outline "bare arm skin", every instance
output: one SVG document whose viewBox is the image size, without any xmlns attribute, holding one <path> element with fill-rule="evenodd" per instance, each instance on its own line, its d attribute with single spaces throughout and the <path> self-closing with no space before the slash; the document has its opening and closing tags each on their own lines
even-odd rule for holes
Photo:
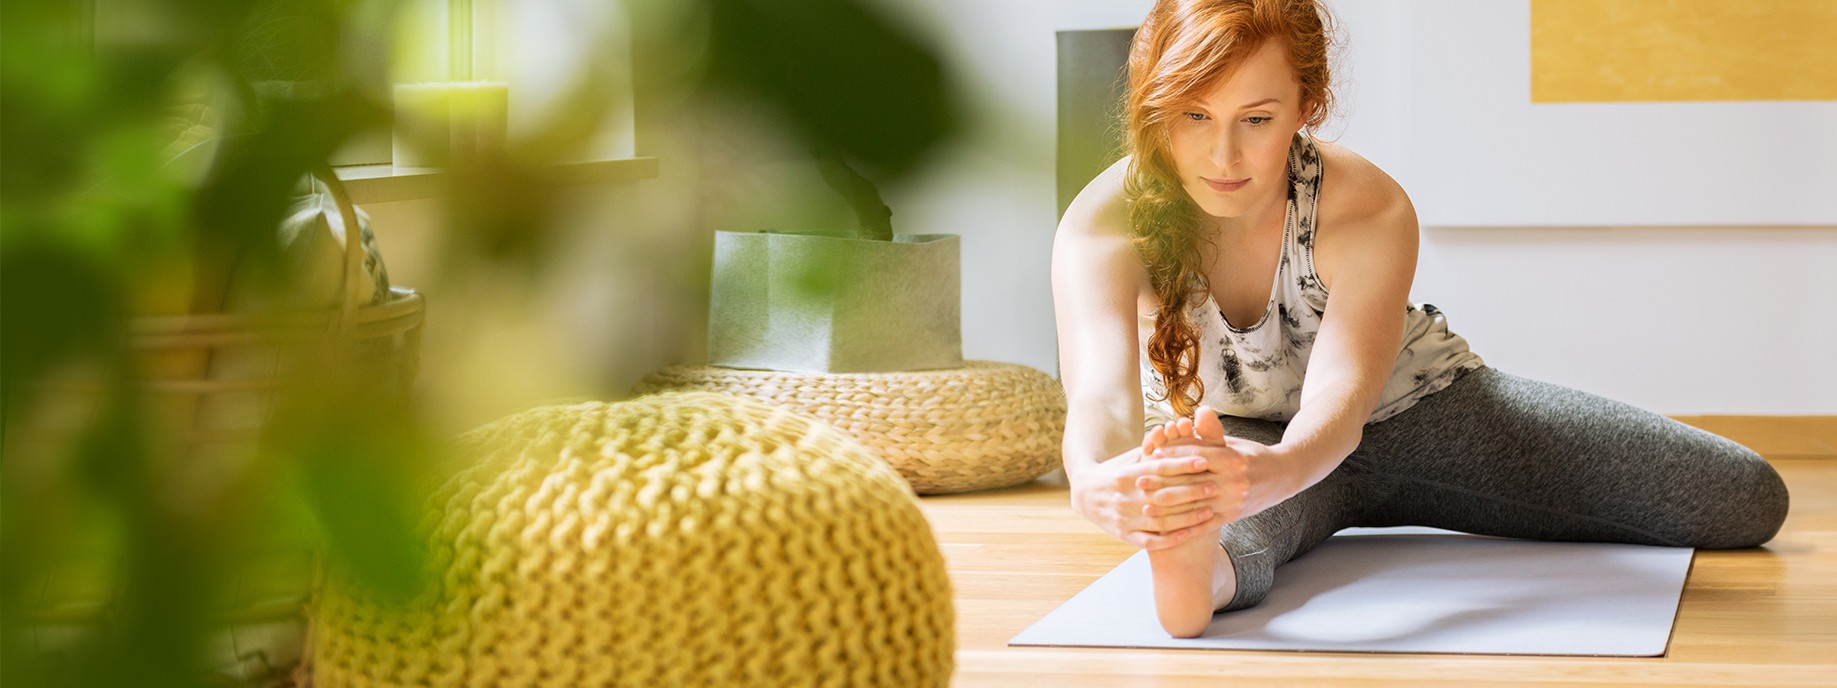
<svg viewBox="0 0 1837 688">
<path fill-rule="evenodd" d="M 1221 497 L 1200 501 L 1231 513 L 1233 519 L 1255 514 L 1311 486 L 1329 474 L 1358 446 L 1365 422 L 1377 405 L 1399 352 L 1409 291 L 1414 276 L 1419 242 L 1417 220 L 1407 195 L 1389 176 L 1352 151 L 1322 142 L 1324 174 L 1319 213 L 1320 237 L 1316 245 L 1316 266 L 1331 295 L 1303 383 L 1301 406 L 1278 444 L 1263 450 L 1235 442 L 1166 447 L 1152 456 L 1209 458 L 1213 472 L 1241 476 L 1231 481 L 1220 475 Z M 1152 477 L 1140 481 L 1151 491 L 1182 482 Z M 1271 463 L 1273 470 L 1258 470 L 1261 463 Z M 1246 461 L 1253 465 L 1240 468 L 1234 465 Z"/>
<path fill-rule="evenodd" d="M 1137 480 L 1157 506 L 1176 510 L 1203 503 L 1228 521 L 1258 513 L 1296 494 L 1329 475 L 1360 443 L 1364 423 L 1379 401 L 1400 347 L 1408 292 L 1416 268 L 1417 222 L 1407 197 L 1388 176 L 1348 150 L 1322 144 L 1326 168 L 1320 211 L 1321 236 L 1316 243 L 1315 263 L 1331 294 L 1304 380 L 1301 406 L 1277 444 L 1269 447 L 1223 434 L 1223 429 L 1203 406 L 1198 416 L 1149 433 L 1142 448 L 1152 457 L 1204 458 L 1209 469 L 1200 479 L 1219 489 L 1194 496 L 1193 476 L 1147 476 Z M 1164 628 L 1174 637 L 1196 637 L 1207 629 L 1214 610 L 1230 603 L 1236 578 L 1231 561 L 1217 545 L 1197 540 L 1150 553 L 1157 615 Z"/>
<path fill-rule="evenodd" d="M 1330 474 L 1359 444 L 1365 422 L 1375 410 L 1396 363 L 1402 341 L 1406 309 L 1418 259 L 1419 228 L 1414 209 L 1403 189 L 1387 174 L 1358 155 L 1336 145 L 1322 143 L 1324 174 L 1319 219 L 1322 240 L 1316 243 L 1316 264 L 1330 295 L 1304 379 L 1300 409 L 1289 425 L 1280 444 L 1296 464 L 1291 493 L 1298 493 Z"/>
<path fill-rule="evenodd" d="M 1149 289 L 1147 276 L 1130 241 L 1120 187 L 1124 162 L 1118 162 L 1099 176 L 1070 204 L 1054 238 L 1051 273 L 1061 372 L 1068 399 L 1068 426 L 1064 443 L 1067 477 L 1076 477 L 1089 466 L 1139 444 L 1139 435 L 1132 430 L 1142 426 L 1144 414 L 1139 400 L 1138 343 L 1135 328 L 1138 295 Z"/>
<path fill-rule="evenodd" d="M 1136 479 L 1146 475 L 1189 481 L 1205 467 L 1189 458 L 1141 462 L 1143 413 L 1138 365 L 1138 301 L 1153 292 L 1131 240 L 1121 188 L 1127 157 L 1091 181 L 1069 207 L 1055 235 L 1052 259 L 1052 281 L 1062 380 L 1067 394 L 1068 414 L 1062 452 L 1074 511 L 1128 544 L 1151 550 L 1168 548 L 1204 532 L 1216 514 L 1208 505 L 1198 504 L 1148 513 L 1149 498 Z"/>
</svg>

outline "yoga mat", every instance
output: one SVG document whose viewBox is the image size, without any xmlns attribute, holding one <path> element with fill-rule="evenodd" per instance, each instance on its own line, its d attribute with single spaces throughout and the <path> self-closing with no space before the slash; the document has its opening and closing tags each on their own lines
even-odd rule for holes
<svg viewBox="0 0 1837 688">
<path fill-rule="evenodd" d="M 1665 651 L 1694 549 L 1599 543 L 1556 543 L 1477 536 L 1430 528 L 1347 528 L 1277 571 L 1274 588 L 1257 607 L 1216 615 L 1201 638 L 1175 639 L 1162 630 L 1154 614 L 1150 570 L 1146 552 L 1139 552 L 1011 640 L 1009 645 L 1532 655 L 1661 656 Z"/>
</svg>

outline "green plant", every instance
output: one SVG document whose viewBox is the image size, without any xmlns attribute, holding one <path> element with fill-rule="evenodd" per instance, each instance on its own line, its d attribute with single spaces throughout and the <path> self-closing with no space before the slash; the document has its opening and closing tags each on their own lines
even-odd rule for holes
<svg viewBox="0 0 1837 688">
<path fill-rule="evenodd" d="M 884 203 L 875 184 L 848 165 L 841 155 L 831 150 L 819 149 L 813 153 L 825 182 L 847 200 L 857 215 L 857 235 L 863 239 L 891 241 L 893 237 L 891 222 L 891 209 Z"/>
<path fill-rule="evenodd" d="M 440 447 L 416 398 L 390 401 L 350 363 L 353 353 L 329 344 L 303 351 L 313 384 L 290 389 L 257 451 L 263 468 L 205 494 L 175 486 L 170 467 L 184 465 L 145 402 L 148 361 L 124 346 L 134 315 L 216 312 L 239 265 L 270 276 L 266 289 L 291 288 L 274 230 L 296 184 L 354 136 L 386 126 L 388 74 L 352 54 L 385 54 L 399 8 L 389 0 L 226 2 L 21 0 L 0 9 L 0 314 L 0 431 L 8 449 L 0 470 L 0 678 L 8 685 L 196 685 L 199 646 L 212 630 L 211 601 L 231 577 L 239 547 L 277 535 L 319 541 L 331 557 L 380 590 L 411 596 L 421 581 L 415 518 Z M 945 72 L 920 39 L 855 0 L 811 0 L 785 6 L 761 0 L 633 0 L 630 17 L 639 99 L 715 90 L 761 103 L 797 138 L 868 165 L 891 179 L 912 172 L 956 124 Z M 567 107 L 533 139 L 514 142 L 509 155 L 451 171 L 447 196 L 457 239 L 440 264 L 448 274 L 495 262 L 521 265 L 528 281 L 538 282 L 557 222 L 550 161 L 586 141 L 613 103 L 591 77 L 605 66 L 587 64 Z M 47 664 L 32 646 L 32 586 L 72 546 L 97 555 L 95 574 L 120 583 L 109 632 L 69 648 L 72 666 Z M 67 441 L 22 451 L 21 428 L 50 410 L 45 384 L 71 370 L 96 380 L 94 412 Z M 170 165 L 180 133 L 172 122 L 202 112 L 212 117 L 209 164 L 196 171 Z M 264 96 L 258 84 L 277 79 L 304 87 Z"/>
</svg>

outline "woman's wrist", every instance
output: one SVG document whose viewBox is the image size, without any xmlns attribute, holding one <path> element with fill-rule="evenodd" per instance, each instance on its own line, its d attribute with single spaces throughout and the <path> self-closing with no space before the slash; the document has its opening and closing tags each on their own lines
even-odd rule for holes
<svg viewBox="0 0 1837 688">
<path fill-rule="evenodd" d="M 1087 459 L 1079 459 L 1067 458 L 1064 462 L 1064 471 L 1069 488 L 1073 510 L 1082 513 L 1081 496 L 1091 469 L 1096 466 L 1097 462 Z"/>
<path fill-rule="evenodd" d="M 1135 457 L 1139 457 L 1139 447 L 1133 445 L 1114 456 L 1106 455 L 1107 450 L 1100 449 L 1093 452 L 1089 446 L 1066 450 L 1062 463 L 1068 484 L 1077 487 L 1095 471 L 1102 469 L 1107 463 L 1121 459 L 1136 451 Z M 1087 445 L 1081 441 L 1079 445 Z"/>
<path fill-rule="evenodd" d="M 1331 466 L 1325 471 L 1318 471 L 1321 457 L 1307 446 L 1285 442 L 1270 445 L 1271 457 L 1277 464 L 1274 474 L 1285 495 L 1294 496 L 1331 472 Z"/>
</svg>

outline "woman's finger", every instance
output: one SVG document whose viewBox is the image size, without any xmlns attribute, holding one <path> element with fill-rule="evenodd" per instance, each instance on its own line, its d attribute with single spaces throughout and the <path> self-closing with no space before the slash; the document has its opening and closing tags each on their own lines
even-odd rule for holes
<svg viewBox="0 0 1837 688">
<path fill-rule="evenodd" d="M 1176 533 L 1182 530 L 1205 524 L 1211 520 L 1216 514 L 1213 509 L 1208 506 L 1203 507 L 1181 514 L 1150 520 L 1151 529 L 1166 534 Z"/>
<path fill-rule="evenodd" d="M 1204 500 L 1216 495 L 1218 489 L 1209 482 L 1204 482 L 1196 484 L 1177 486 L 1156 490 L 1148 495 L 1149 504 L 1164 506 L 1171 506 Z"/>
<path fill-rule="evenodd" d="M 1165 476 L 1174 476 L 1192 474 L 1208 470 L 1208 461 L 1202 457 L 1191 458 L 1181 457 L 1146 460 L 1135 466 L 1129 467 L 1128 471 L 1134 476 L 1152 475 Z"/>
<path fill-rule="evenodd" d="M 1230 512 L 1216 512 L 1207 522 L 1200 525 L 1199 528 L 1215 530 L 1220 529 L 1238 519 L 1237 515 Z"/>
<path fill-rule="evenodd" d="M 1196 510 L 1208 506 L 1208 500 L 1198 500 L 1172 505 L 1161 505 L 1150 503 L 1142 506 L 1142 515 L 1151 519 L 1181 514 Z"/>
<path fill-rule="evenodd" d="M 1149 455 L 1144 457 L 1145 460 L 1176 460 L 1188 457 L 1206 457 L 1220 455 L 1234 457 L 1241 456 L 1241 453 L 1227 444 L 1219 443 L 1184 443 L 1165 445 L 1157 449 Z"/>
<path fill-rule="evenodd" d="M 1152 491 L 1176 486 L 1193 484 L 1213 481 L 1217 477 L 1204 472 L 1173 476 L 1166 476 L 1150 475 L 1137 478 L 1134 483 L 1137 488 L 1146 491 Z"/>
</svg>

